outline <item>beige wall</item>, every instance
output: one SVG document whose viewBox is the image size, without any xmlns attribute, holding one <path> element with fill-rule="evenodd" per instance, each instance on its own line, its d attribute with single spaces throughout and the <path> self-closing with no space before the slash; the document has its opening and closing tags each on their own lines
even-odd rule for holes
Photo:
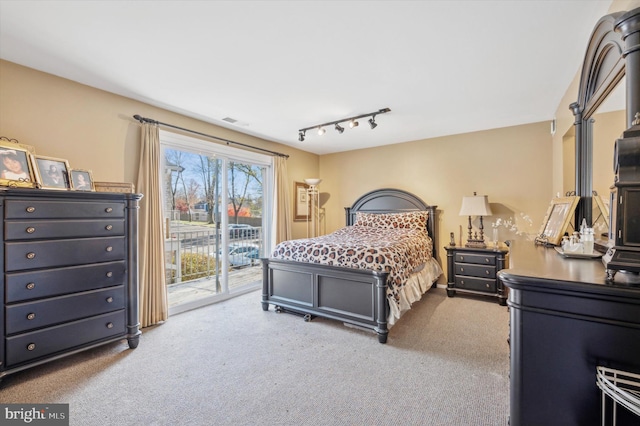
<svg viewBox="0 0 640 426">
<path fill-rule="evenodd" d="M 451 136 L 320 156 L 320 175 L 323 179 L 320 188 L 326 219 L 326 231 L 330 232 L 344 225 L 344 206 L 350 206 L 360 196 L 369 191 L 383 187 L 403 189 L 416 194 L 427 203 L 437 205 L 439 213 L 437 227 L 440 259 L 446 259 L 443 247 L 449 240 L 449 233 L 454 231 L 457 244 L 462 230 L 464 244 L 466 238 L 468 217 L 459 217 L 462 197 L 476 192 L 480 195 L 488 195 L 494 216 L 485 218 L 485 229 L 499 218 L 512 221 L 517 227 L 517 231 L 499 227 L 500 239 L 532 238 L 538 231 L 550 200 L 552 151 L 549 121 L 532 124 Z"/>
<path fill-rule="evenodd" d="M 137 178 L 137 167 L 139 155 L 140 127 L 132 117 L 136 114 L 219 137 L 284 153 L 290 155 L 288 165 L 293 207 L 293 182 L 318 174 L 318 156 L 283 145 L 269 142 L 174 113 L 136 101 L 12 63 L 0 60 L 0 136 L 17 139 L 22 143 L 34 146 L 37 154 L 67 159 L 71 167 L 92 170 L 95 181 L 135 182 Z M 304 236 L 306 229 L 302 223 L 295 223 L 294 236 Z"/>
</svg>

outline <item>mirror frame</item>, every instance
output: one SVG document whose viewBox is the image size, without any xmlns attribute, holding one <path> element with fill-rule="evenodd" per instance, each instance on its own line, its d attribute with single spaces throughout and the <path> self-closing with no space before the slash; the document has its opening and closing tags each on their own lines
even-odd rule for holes
<svg viewBox="0 0 640 426">
<path fill-rule="evenodd" d="M 589 41 L 583 63 L 579 87 L 578 100 L 569 106 L 574 115 L 575 138 L 576 184 L 575 194 L 581 197 L 576 212 L 576 226 L 585 219 L 590 226 L 592 223 L 593 163 L 593 148 L 592 117 L 598 108 L 626 74 L 626 126 L 631 127 L 634 117 L 640 106 L 640 84 L 638 80 L 640 73 L 640 43 L 638 35 L 640 28 L 640 7 L 627 12 L 617 12 L 602 17 L 595 26 Z"/>
</svg>

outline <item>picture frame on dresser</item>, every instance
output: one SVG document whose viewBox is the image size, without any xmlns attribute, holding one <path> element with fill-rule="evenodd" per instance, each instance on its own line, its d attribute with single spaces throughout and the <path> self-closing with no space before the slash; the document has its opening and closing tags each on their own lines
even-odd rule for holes
<svg viewBox="0 0 640 426">
<path fill-rule="evenodd" d="M 71 189 L 78 191 L 95 191 L 94 181 L 93 180 L 91 171 L 87 170 L 79 169 L 71 169 L 69 173 L 70 179 Z"/>
<path fill-rule="evenodd" d="M 559 245 L 566 230 L 574 214 L 576 208 L 580 199 L 580 196 L 567 196 L 552 199 L 546 213 L 536 241 L 537 242 L 555 246 Z"/>
<path fill-rule="evenodd" d="M 33 164 L 32 156 L 28 149 L 16 143 L 0 141 L 0 186 L 9 187 L 14 187 L 33 188 L 37 186 Z"/>
<path fill-rule="evenodd" d="M 70 169 L 68 161 L 64 159 L 39 155 L 35 155 L 34 160 L 37 182 L 43 189 L 68 190 L 72 187 L 70 185 L 69 172 Z"/>
</svg>

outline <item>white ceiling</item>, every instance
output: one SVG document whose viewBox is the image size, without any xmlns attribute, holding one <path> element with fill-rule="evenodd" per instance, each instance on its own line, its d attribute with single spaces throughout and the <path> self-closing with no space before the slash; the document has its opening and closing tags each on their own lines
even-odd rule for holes
<svg viewBox="0 0 640 426">
<path fill-rule="evenodd" d="M 380 1 L 0 1 L 0 58 L 238 131 L 319 154 L 329 153 L 549 120 L 581 64 L 589 37 L 597 20 L 608 12 L 611 0 Z M 387 107 L 392 111 L 377 118 L 378 128 L 371 130 L 366 122 L 341 134 L 330 128 L 323 137 L 308 131 L 305 142 L 298 142 L 298 129 L 375 111 Z M 221 120 L 227 117 L 239 120 L 235 125 Z"/>
</svg>

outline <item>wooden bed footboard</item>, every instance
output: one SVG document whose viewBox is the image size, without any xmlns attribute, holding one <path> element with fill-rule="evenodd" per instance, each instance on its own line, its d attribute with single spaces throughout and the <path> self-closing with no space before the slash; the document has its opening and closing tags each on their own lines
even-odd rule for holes
<svg viewBox="0 0 640 426">
<path fill-rule="evenodd" d="M 277 311 L 288 311 L 304 315 L 306 320 L 319 316 L 374 330 L 377 334 L 380 343 L 386 343 L 388 334 L 387 319 L 389 309 L 386 295 L 388 272 L 348 268 L 273 259 L 262 259 L 263 275 L 262 307 L 266 312 L 271 304 L 275 305 Z"/>
</svg>

